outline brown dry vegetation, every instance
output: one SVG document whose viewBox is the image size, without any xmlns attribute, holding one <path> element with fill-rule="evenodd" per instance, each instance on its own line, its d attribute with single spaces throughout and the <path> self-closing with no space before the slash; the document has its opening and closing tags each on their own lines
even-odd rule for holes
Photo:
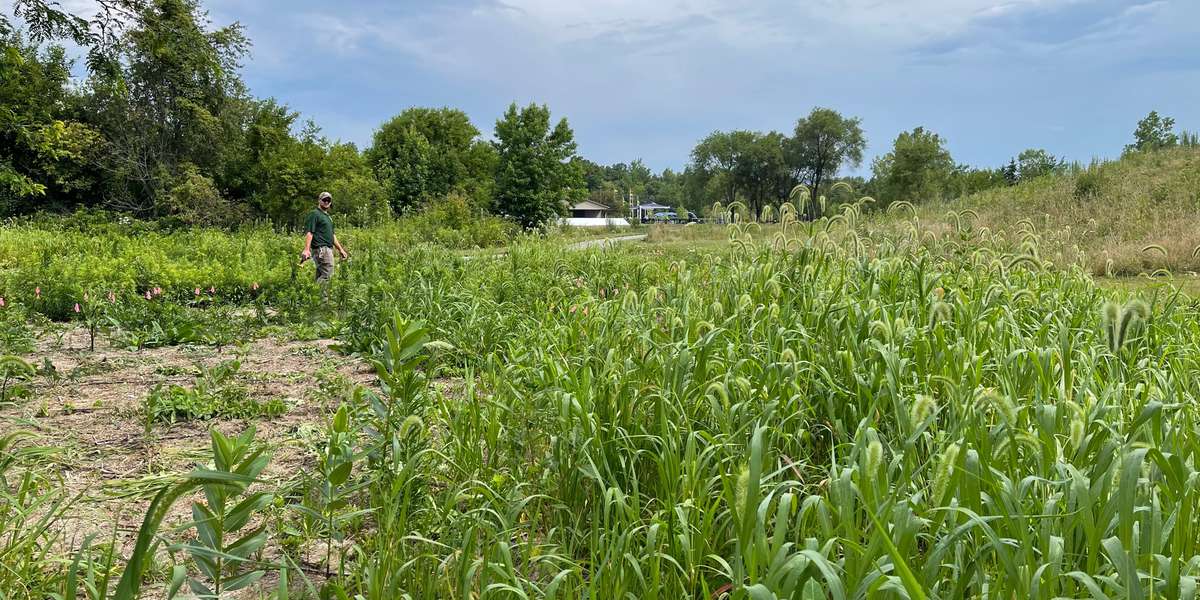
<svg viewBox="0 0 1200 600">
<path fill-rule="evenodd" d="M 1182 148 L 1128 156 L 1116 161 L 1096 165 L 1076 173 L 1045 177 L 1013 187 L 994 189 L 950 203 L 920 207 L 918 216 L 925 222 L 946 221 L 949 211 L 973 210 L 979 215 L 973 225 L 1016 238 L 1020 221 L 1029 220 L 1041 236 L 1042 257 L 1060 263 L 1079 262 L 1094 274 L 1136 275 L 1164 268 L 1178 275 L 1200 271 L 1200 259 L 1192 254 L 1200 244 L 1200 149 Z M 1165 251 L 1145 249 L 1154 244 Z"/>
</svg>

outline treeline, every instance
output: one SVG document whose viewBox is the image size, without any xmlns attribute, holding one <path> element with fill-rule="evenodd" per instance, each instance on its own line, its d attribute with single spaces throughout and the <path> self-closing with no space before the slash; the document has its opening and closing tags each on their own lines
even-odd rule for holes
<svg viewBox="0 0 1200 600">
<path fill-rule="evenodd" d="M 22 28 L 0 17 L 0 216 L 95 207 L 187 225 L 231 226 L 257 219 L 289 226 L 309 208 L 317 191 L 328 190 L 337 198 L 334 209 L 353 222 L 365 223 L 435 207 L 439 215 L 490 215 L 532 228 L 562 214 L 571 201 L 588 198 L 624 213 L 631 204 L 651 202 L 704 214 L 715 204 L 742 203 L 755 212 L 789 199 L 804 208 L 806 218 L 819 218 L 824 195 L 832 203 L 869 194 L 879 207 L 898 200 L 917 202 L 952 198 L 1073 168 L 1046 150 L 1029 149 L 996 168 L 977 168 L 954 161 L 942 136 L 921 127 L 897 135 L 889 151 L 873 160 L 869 178 L 843 175 L 847 168 L 860 168 L 868 144 L 859 119 L 820 107 L 796 122 L 791 132 L 716 131 L 697 143 L 684 170 L 654 173 L 640 161 L 604 166 L 577 156 L 573 132 L 565 119 L 553 120 L 547 106 L 508 107 L 487 141 L 463 111 L 450 108 L 411 108 L 379 126 L 368 149 L 327 139 L 316 125 L 277 100 L 252 97 L 238 73 L 250 44 L 239 24 L 213 29 L 197 0 L 96 0 L 101 12 L 89 21 L 64 12 L 45 0 L 15 0 L 14 11 Z M 1139 123 L 1129 152 L 1200 143 L 1195 134 L 1175 134 L 1173 120 L 1153 112 Z M 74 82 L 71 62 L 59 43 L 68 39 L 86 50 L 86 78 Z"/>
<path fill-rule="evenodd" d="M 213 29 L 196 0 L 99 0 L 100 15 L 87 21 L 42 0 L 17 0 L 13 9 L 23 28 L 0 18 L 0 216 L 95 207 L 188 224 L 227 226 L 263 218 L 282 225 L 295 223 L 322 189 L 335 195 L 335 210 L 361 224 L 414 210 L 435 201 L 454 204 L 453 214 L 495 214 L 530 228 L 561 212 L 565 201 L 586 196 L 582 167 L 575 160 L 574 135 L 565 119 L 553 122 L 546 106 L 510 107 L 494 127 L 494 142 L 485 140 L 463 112 L 449 108 L 408 110 L 378 128 L 371 147 L 361 151 L 352 144 L 329 141 L 316 125 L 276 100 L 251 97 L 238 72 L 250 44 L 239 24 Z M 70 40 L 87 50 L 85 81 L 71 81 L 71 61 L 58 42 Z"/>
</svg>

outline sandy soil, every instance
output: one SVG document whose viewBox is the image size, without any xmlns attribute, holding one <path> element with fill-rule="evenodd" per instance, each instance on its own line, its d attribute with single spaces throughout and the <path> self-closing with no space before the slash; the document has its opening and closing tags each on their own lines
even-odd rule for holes
<svg viewBox="0 0 1200 600">
<path fill-rule="evenodd" d="M 320 431 L 338 405 L 340 394 L 356 385 L 374 386 L 377 380 L 371 367 L 359 359 L 342 356 L 330 349 L 331 340 L 295 341 L 261 338 L 238 347 L 216 348 L 184 346 L 132 351 L 111 347 L 106 340 L 97 340 L 97 350 L 89 352 L 87 330 L 79 329 L 44 337 L 26 359 L 41 369 L 48 360 L 57 376 L 40 375 L 29 384 L 31 396 L 0 408 L 0 433 L 21 429 L 35 435 L 26 443 L 48 447 L 45 468 L 56 470 L 75 500 L 68 512 L 65 544 L 74 548 L 87 534 L 96 533 L 98 540 L 110 540 L 116 525 L 117 541 L 126 550 L 130 549 L 150 498 L 170 478 L 209 460 L 209 427 L 236 435 L 252 423 L 218 420 L 155 425 L 147 432 L 141 407 L 146 395 L 158 384 L 192 385 L 198 365 L 212 366 L 234 358 L 242 360 L 237 382 L 246 386 L 255 399 L 283 398 L 289 409 L 281 416 L 256 421 L 257 441 L 268 446 L 273 457 L 263 479 L 278 483 L 297 476 L 315 464 L 302 442 Z M 177 503 L 166 526 L 183 524 L 189 520 L 187 501 Z"/>
</svg>

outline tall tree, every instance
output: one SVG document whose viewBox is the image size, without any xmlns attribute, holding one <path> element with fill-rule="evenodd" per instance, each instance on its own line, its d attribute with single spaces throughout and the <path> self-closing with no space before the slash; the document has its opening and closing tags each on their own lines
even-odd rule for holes
<svg viewBox="0 0 1200 600">
<path fill-rule="evenodd" d="M 693 172 L 703 178 L 702 186 L 711 191 L 719 189 L 721 195 L 719 199 L 727 205 L 737 200 L 737 195 L 739 182 L 734 172 L 745 153 L 749 151 L 754 141 L 755 134 L 749 131 L 740 130 L 729 132 L 716 131 L 707 136 L 696 145 L 691 153 Z"/>
<path fill-rule="evenodd" d="M 844 166 L 856 167 L 860 165 L 866 145 L 866 141 L 859 118 L 846 118 L 836 111 L 825 108 L 814 108 L 808 116 L 798 120 L 791 138 L 787 139 L 785 146 L 787 164 L 795 178 L 807 186 L 814 201 L 820 195 L 823 184 L 837 176 L 838 171 Z M 819 218 L 817 202 L 809 202 L 806 216 L 810 219 Z"/>
<path fill-rule="evenodd" d="M 955 166 L 941 136 L 917 126 L 912 132 L 902 132 L 895 140 L 891 151 L 884 156 L 876 158 L 872 165 L 873 175 L 886 202 L 905 200 L 915 202 L 940 198 L 946 190 Z"/>
<path fill-rule="evenodd" d="M 495 132 L 497 156 L 495 203 L 497 212 L 527 228 L 537 227 L 554 217 L 565 214 L 568 201 L 581 197 L 585 191 L 585 184 L 579 164 L 572 162 L 576 149 L 572 131 L 566 119 L 562 119 L 551 129 L 550 112 L 547 106 L 533 104 L 521 109 L 513 102 L 496 125 Z"/>
<path fill-rule="evenodd" d="M 101 151 L 100 133 L 73 118 L 64 107 L 68 103 L 70 66 L 61 47 L 51 47 L 42 53 L 15 34 L 0 34 L 0 213 L 9 214 L 46 208 L 56 202 L 87 201 L 98 176 L 94 169 L 95 159 Z"/>
<path fill-rule="evenodd" d="M 90 108 L 109 143 L 106 164 L 114 182 L 108 199 L 118 207 L 145 214 L 162 214 L 162 202 L 174 180 L 194 164 L 204 176 L 212 177 L 221 171 L 233 145 L 239 138 L 246 91 L 238 73 L 239 62 L 248 50 L 248 42 L 239 23 L 211 30 L 209 21 L 196 0 L 118 0 L 129 12 L 131 22 L 121 44 L 120 69 L 92 72 Z"/>
<path fill-rule="evenodd" d="M 1151 151 L 1173 146 L 1178 143 L 1178 138 L 1174 131 L 1175 122 L 1173 118 L 1160 116 L 1156 111 L 1151 111 L 1148 116 L 1139 121 L 1134 133 L 1135 139 L 1134 143 L 1125 147 L 1125 152 L 1146 151 Z"/>
<path fill-rule="evenodd" d="M 1016 159 L 1020 181 L 1028 181 L 1042 176 L 1062 172 L 1066 167 L 1065 160 L 1057 157 L 1042 149 L 1028 149 L 1021 152 Z"/>
<path fill-rule="evenodd" d="M 480 133 L 463 111 L 447 108 L 410 108 L 381 126 L 375 133 L 373 143 L 366 154 L 377 175 L 387 188 L 393 208 L 400 212 L 456 191 L 462 192 L 482 203 L 487 199 L 495 157 L 491 145 L 479 139 Z"/>
<path fill-rule="evenodd" d="M 788 176 L 784 156 L 784 136 L 777 132 L 770 132 L 765 134 L 754 132 L 747 140 L 734 168 L 733 176 L 739 189 L 743 190 L 753 215 L 761 215 L 762 207 L 772 200 L 778 200 L 780 179 Z"/>
</svg>

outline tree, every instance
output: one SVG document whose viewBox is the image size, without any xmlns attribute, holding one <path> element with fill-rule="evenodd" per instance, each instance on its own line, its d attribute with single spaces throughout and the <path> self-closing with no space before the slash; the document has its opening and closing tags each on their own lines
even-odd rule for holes
<svg viewBox="0 0 1200 600">
<path fill-rule="evenodd" d="M 728 205 L 736 200 L 739 181 L 733 173 L 743 156 L 749 149 L 753 142 L 755 134 L 749 131 L 738 131 L 726 132 L 716 131 L 706 137 L 697 144 L 692 151 L 692 167 L 695 173 L 704 179 L 703 187 L 712 191 L 711 184 L 718 184 L 721 191 L 719 200 Z"/>
<path fill-rule="evenodd" d="M 1018 166 L 1019 180 L 1025 182 L 1046 175 L 1062 172 L 1066 166 L 1065 160 L 1055 156 L 1042 149 L 1027 149 L 1019 154 L 1016 160 Z"/>
<path fill-rule="evenodd" d="M 780 188 L 779 181 L 788 176 L 783 149 L 785 137 L 777 132 L 762 133 L 752 132 L 744 141 L 733 171 L 733 178 L 738 188 L 744 191 L 753 215 L 761 214 L 762 207 L 773 199 L 778 199 Z"/>
<path fill-rule="evenodd" d="M 70 66 L 61 47 L 51 47 L 41 53 L 34 45 L 25 43 L 17 34 L 0 35 L 0 210 L 8 214 L 44 208 L 56 201 L 71 203 L 89 199 L 99 174 L 95 172 L 95 159 L 101 149 L 101 137 L 95 129 L 74 119 L 64 107 L 71 95 L 68 89 Z"/>
<path fill-rule="evenodd" d="M 917 126 L 913 131 L 900 133 L 894 142 L 892 151 L 874 161 L 872 165 L 873 175 L 877 181 L 880 192 L 886 202 L 901 201 L 919 201 L 939 198 L 946 189 L 955 167 L 954 163 L 940 136 Z"/>
<path fill-rule="evenodd" d="M 1141 151 L 1152 151 L 1174 146 L 1178 143 L 1178 139 L 1173 130 L 1175 123 L 1174 119 L 1169 117 L 1160 117 L 1156 111 L 1151 111 L 1148 116 L 1138 122 L 1137 127 L 1134 133 L 1135 143 L 1125 147 L 1125 153 Z"/>
<path fill-rule="evenodd" d="M 88 109 L 108 142 L 105 167 L 111 174 L 107 200 L 118 207 L 146 215 L 163 216 L 169 189 L 191 165 L 210 178 L 220 172 L 240 138 L 246 89 L 238 74 L 239 62 L 248 50 L 248 42 L 239 23 L 212 30 L 196 0 L 116 0 L 128 12 L 131 23 L 120 44 L 121 52 L 116 68 L 92 72 Z"/>
<path fill-rule="evenodd" d="M 856 167 L 861 164 L 866 143 L 859 118 L 845 118 L 836 111 L 824 108 L 814 108 L 808 116 L 797 121 L 792 137 L 785 141 L 785 154 L 787 165 L 795 179 L 808 187 L 814 200 L 820 195 L 822 184 L 835 177 L 843 165 Z M 806 218 L 813 219 L 819 217 L 817 202 L 809 202 Z"/>
<path fill-rule="evenodd" d="M 388 190 L 389 200 L 396 211 L 401 212 L 456 191 L 463 192 L 481 204 L 487 199 L 495 159 L 492 147 L 478 138 L 480 133 L 463 111 L 447 108 L 410 108 L 384 124 L 375 132 L 372 146 L 365 153 L 376 174 Z"/>
<path fill-rule="evenodd" d="M 573 133 L 564 117 L 552 129 L 550 125 L 550 112 L 547 106 L 532 104 L 520 110 L 514 102 L 497 122 L 495 130 L 497 158 L 495 190 L 495 204 L 497 212 L 527 228 L 537 227 L 555 216 L 565 214 L 568 200 L 581 197 L 586 185 L 579 165 L 571 162 L 576 150 Z"/>
<path fill-rule="evenodd" d="M 1001 174 L 1006 185 L 1012 186 L 1018 184 L 1020 180 L 1020 171 L 1016 159 L 1012 158 L 1008 164 L 1001 168 Z"/>
</svg>

